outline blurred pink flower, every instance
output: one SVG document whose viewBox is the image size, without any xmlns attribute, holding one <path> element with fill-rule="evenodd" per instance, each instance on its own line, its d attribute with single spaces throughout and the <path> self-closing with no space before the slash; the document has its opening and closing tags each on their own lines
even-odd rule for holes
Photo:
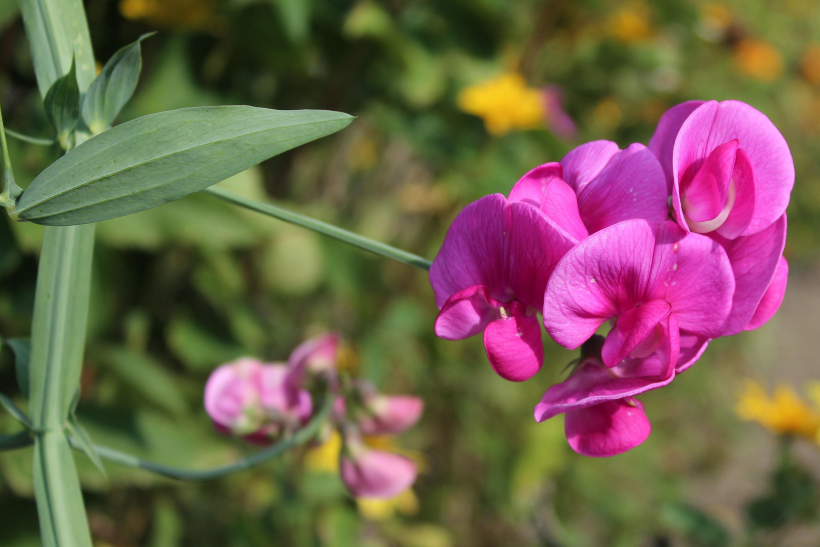
<svg viewBox="0 0 820 547">
<path fill-rule="evenodd" d="M 544 121 L 549 130 L 559 137 L 566 139 L 573 139 L 577 134 L 577 128 L 574 122 L 564 109 L 564 92 L 559 86 L 553 85 L 547 85 L 541 90 L 544 107 Z"/>
<path fill-rule="evenodd" d="M 673 374 L 681 351 L 681 330 L 706 340 L 721 335 L 730 312 L 735 284 L 726 251 L 711 239 L 697 234 L 687 234 L 673 222 L 654 223 L 643 220 L 628 220 L 592 235 L 566 254 L 556 268 L 546 290 L 543 312 L 544 327 L 555 341 L 571 350 L 580 347 L 606 321 L 615 320 L 602 348 L 602 361 L 608 367 L 613 368 L 628 357 L 643 358 L 658 352 L 661 360 L 660 378 L 665 380 Z"/>
<path fill-rule="evenodd" d="M 376 395 L 365 400 L 367 414 L 358 420 L 358 424 L 362 433 L 366 435 L 381 435 L 398 434 L 414 426 L 420 418 L 425 404 L 422 399 L 418 397 L 402 395 L 389 396 L 385 395 Z"/>
<path fill-rule="evenodd" d="M 391 498 L 405 491 L 414 483 L 418 473 L 416 463 L 404 456 L 386 451 L 369 449 L 360 443 L 352 443 L 348 442 L 347 447 L 348 451 L 341 456 L 340 463 L 340 471 L 342 479 L 350 491 L 356 497 L 373 498 Z"/>
</svg>

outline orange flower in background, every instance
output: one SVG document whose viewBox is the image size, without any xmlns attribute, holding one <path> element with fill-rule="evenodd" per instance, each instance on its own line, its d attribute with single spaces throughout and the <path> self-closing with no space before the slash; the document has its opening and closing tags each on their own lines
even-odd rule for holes
<svg viewBox="0 0 820 547">
<path fill-rule="evenodd" d="M 814 382 L 809 386 L 809 394 L 814 404 L 809 404 L 791 387 L 787 385 L 779 385 L 770 397 L 761 384 L 747 378 L 736 408 L 736 414 L 743 420 L 757 422 L 773 433 L 784 435 L 793 435 L 805 437 L 813 441 L 818 441 L 818 432 L 820 432 L 820 383 Z"/>
<path fill-rule="evenodd" d="M 623 42 L 630 43 L 639 42 L 647 39 L 651 37 L 656 33 L 651 21 L 650 11 L 647 5 L 641 2 L 632 2 L 617 12 L 609 19 L 608 26 L 609 33 L 615 38 Z"/>
<path fill-rule="evenodd" d="M 219 17 L 214 14 L 215 0 L 121 0 L 119 6 L 121 14 L 127 19 L 136 20 L 142 20 L 154 26 L 169 28 L 179 28 L 193 30 L 201 30 L 216 31 L 225 24 Z"/>
<path fill-rule="evenodd" d="M 802 74 L 807 81 L 815 85 L 820 85 L 820 44 L 813 44 L 806 49 L 802 57 L 800 66 Z"/>
<path fill-rule="evenodd" d="M 780 53 L 771 44 L 758 39 L 750 38 L 739 41 L 735 49 L 735 63 L 741 71 L 755 79 L 765 82 L 774 81 L 782 75 L 784 68 L 784 64 Z"/>
<path fill-rule="evenodd" d="M 541 89 L 528 87 L 524 77 L 517 73 L 507 73 L 483 82 L 469 86 L 460 92 L 457 99 L 458 106 L 462 111 L 482 118 L 488 133 L 498 136 L 508 133 L 513 130 L 544 128 L 545 107 Z"/>
</svg>

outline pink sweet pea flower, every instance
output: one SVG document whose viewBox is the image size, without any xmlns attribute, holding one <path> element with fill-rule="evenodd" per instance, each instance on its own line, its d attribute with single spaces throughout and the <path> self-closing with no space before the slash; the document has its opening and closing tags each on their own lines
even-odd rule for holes
<svg viewBox="0 0 820 547">
<path fill-rule="evenodd" d="M 723 246 L 727 253 L 733 270 L 736 286 L 733 298 L 733 307 L 723 335 L 733 335 L 745 330 L 755 329 L 767 322 L 777 311 L 785 293 L 788 273 L 788 265 L 782 256 L 786 241 L 787 223 L 784 213 L 780 218 L 764 230 L 748 236 L 741 236 L 731 240 L 723 237 L 716 233 L 710 234 L 712 238 Z"/>
<path fill-rule="evenodd" d="M 371 498 L 391 498 L 408 489 L 415 481 L 418 471 L 415 462 L 405 456 L 385 451 L 368 449 L 362 443 L 347 443 L 348 453 L 341 456 L 340 461 L 340 475 L 353 496 Z"/>
<path fill-rule="evenodd" d="M 509 200 L 531 203 L 578 240 L 621 221 L 639 218 L 656 222 L 660 222 L 668 218 L 668 192 L 664 174 L 660 164 L 651 151 L 641 144 L 633 144 L 621 151 L 616 143 L 608 141 L 594 141 L 580 146 L 569 152 L 560 162 L 544 164 L 528 172 L 513 188 Z"/>
<path fill-rule="evenodd" d="M 423 400 L 418 397 L 400 395 L 394 396 L 376 395 L 367 399 L 365 403 L 368 414 L 358 420 L 358 424 L 362 433 L 366 435 L 381 435 L 398 434 L 408 429 L 417 423 L 421 416 L 424 406 Z"/>
<path fill-rule="evenodd" d="M 603 337 L 595 335 L 582 345 L 582 358 L 569 379 L 548 389 L 541 401 L 535 408 L 536 421 L 541 422 L 565 412 L 565 430 L 568 441 L 573 450 L 583 455 L 597 457 L 613 456 L 639 446 L 648 436 L 652 428 L 642 406 L 633 396 L 668 385 L 675 376 L 693 364 L 705 350 L 709 340 L 684 332 L 680 333 L 680 352 L 672 374 L 666 375 L 665 353 L 657 350 L 647 357 L 641 358 L 628 357 L 612 368 L 604 366 L 601 352 L 605 342 Z"/>
<path fill-rule="evenodd" d="M 783 215 L 788 204 L 795 177 L 793 161 L 786 141 L 767 117 L 747 104 L 736 101 L 691 101 L 672 107 L 661 119 L 648 146 L 661 161 L 667 178 L 676 220 L 684 230 L 699 233 L 716 233 L 727 239 L 735 239 L 740 236 L 756 234 L 769 227 Z"/>
<path fill-rule="evenodd" d="M 542 307 L 545 287 L 555 264 L 578 241 L 558 222 L 553 220 L 532 204 L 494 193 L 468 205 L 455 219 L 431 268 L 429 276 L 440 312 L 435 322 L 435 332 L 439 337 L 450 340 L 459 340 L 484 332 L 484 344 L 490 362 L 496 372 L 507 380 L 523 381 L 535 374 L 543 364 L 543 350 L 540 327 L 536 314 Z M 562 180 L 551 180 L 544 191 L 556 190 L 559 195 L 573 194 Z"/>
<path fill-rule="evenodd" d="M 264 364 L 254 359 L 244 358 L 219 367 L 212 373 L 205 387 L 204 402 L 205 408 L 218 430 L 224 433 L 243 436 L 249 441 L 260 443 L 268 442 L 285 428 L 294 429 L 307 422 L 312 412 L 311 396 L 305 389 L 292 390 L 287 381 L 289 370 L 284 364 Z"/>
<path fill-rule="evenodd" d="M 681 331 L 706 340 L 722 335 L 731 309 L 735 284 L 726 251 L 716 242 L 704 236 L 686 233 L 673 222 L 654 223 L 643 220 L 632 220 L 622 222 L 592 235 L 566 254 L 555 269 L 547 288 L 544 300 L 543 319 L 546 330 L 557 343 L 574 350 L 590 338 L 604 322 L 615 320 L 602 348 L 602 361 L 608 367 L 613 368 L 628 357 L 643 358 L 658 352 L 661 360 L 660 378 L 664 380 L 673 375 L 681 350 Z"/>
</svg>

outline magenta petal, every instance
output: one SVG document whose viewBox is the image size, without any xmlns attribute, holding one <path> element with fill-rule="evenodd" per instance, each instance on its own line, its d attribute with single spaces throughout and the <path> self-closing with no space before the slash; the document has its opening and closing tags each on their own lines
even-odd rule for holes
<svg viewBox="0 0 820 547">
<path fill-rule="evenodd" d="M 508 300 L 510 295 L 506 294 L 504 241 L 509 203 L 501 194 L 494 194 L 480 199 L 464 208 L 456 218 L 448 231 L 443 244 L 430 269 L 429 278 L 435 294 L 437 307 L 441 308 L 450 296 L 468 287 L 482 285 L 488 288 L 492 297 L 499 300 Z"/>
<path fill-rule="evenodd" d="M 692 112 L 702 105 L 704 101 L 689 101 L 677 105 L 666 111 L 660 120 L 648 146 L 660 162 L 667 180 L 667 191 L 671 194 L 672 186 L 673 171 L 672 164 L 674 147 L 676 138 L 681 127 Z"/>
<path fill-rule="evenodd" d="M 543 307 L 543 298 L 547 283 L 554 269 L 562 257 L 576 244 L 577 240 L 568 234 L 536 208 L 524 203 L 513 203 L 510 207 L 509 233 L 506 246 L 508 281 L 508 285 L 517 299 L 538 310 Z"/>
<path fill-rule="evenodd" d="M 500 313 L 497 308 L 501 305 L 490 298 L 488 288 L 480 285 L 476 285 L 458 292 L 450 297 L 444 304 L 435 321 L 435 333 L 438 337 L 448 340 L 461 340 L 475 335 L 483 331 L 490 322 L 500 317 Z"/>
<path fill-rule="evenodd" d="M 708 346 L 710 339 L 701 337 L 683 331 L 679 332 L 680 347 L 680 351 L 675 369 L 676 374 L 682 373 L 694 364 L 701 356 Z"/>
<path fill-rule="evenodd" d="M 286 380 L 288 393 L 291 398 L 289 402 L 293 405 L 297 404 L 297 395 L 302 386 L 306 372 L 310 371 L 314 373 L 325 371 L 335 372 L 339 339 L 339 335 L 335 333 L 328 333 L 309 339 L 296 347 L 288 358 L 288 374 Z"/>
<path fill-rule="evenodd" d="M 668 217 L 668 195 L 665 178 L 660 164 L 654 155 L 642 144 L 633 144 L 624 150 L 613 155 L 609 161 L 596 177 L 589 181 L 578 190 L 578 206 L 581 217 L 590 234 L 625 220 L 641 218 L 659 223 Z"/>
<path fill-rule="evenodd" d="M 711 101 L 702 105 L 689 116 L 680 128 L 673 153 L 673 175 L 675 181 L 681 181 L 689 170 L 697 170 L 709 154 L 719 145 L 737 139 L 752 165 L 756 182 L 756 203 L 753 217 L 744 235 L 756 233 L 768 227 L 785 212 L 794 182 L 794 165 L 787 143 L 778 130 L 765 115 L 748 105 L 738 101 L 726 101 L 719 103 Z"/>
<path fill-rule="evenodd" d="M 417 475 L 417 466 L 412 460 L 400 455 L 385 451 L 364 449 L 365 451 L 354 458 L 344 456 L 340 457 L 340 475 L 353 496 L 357 497 L 378 498 L 389 498 L 394 497 L 406 490 L 414 483 Z"/>
<path fill-rule="evenodd" d="M 726 251 L 716 242 L 706 236 L 692 233 L 687 235 L 675 222 L 667 221 L 660 225 L 653 260 L 652 276 L 648 283 L 653 287 L 652 299 L 663 299 L 672 304 L 672 312 L 676 317 L 680 328 L 702 337 L 712 338 L 722 335 L 726 320 L 732 308 L 732 296 L 735 290 L 734 276 Z"/>
<path fill-rule="evenodd" d="M 737 140 L 732 140 L 717 147 L 713 150 L 688 184 L 684 181 L 688 173 L 684 174 L 683 191 L 681 198 L 683 210 L 687 219 L 699 223 L 710 221 L 719 217 L 726 204 L 733 173 L 738 144 Z M 700 233 L 712 230 L 704 230 Z"/>
<path fill-rule="evenodd" d="M 561 164 L 556 162 L 551 162 L 536 167 L 528 172 L 514 185 L 509 194 L 508 201 L 513 202 L 522 201 L 533 205 L 538 208 L 540 208 L 547 188 L 553 179 L 562 179 L 563 171 Z"/>
<path fill-rule="evenodd" d="M 636 447 L 647 439 L 651 431 L 651 425 L 644 411 L 643 404 L 631 397 L 607 402 L 567 413 L 565 420 L 565 430 L 568 441 L 573 450 L 582 455 L 594 457 L 605 457 L 617 455 Z"/>
<path fill-rule="evenodd" d="M 608 367 L 614 367 L 640 346 L 649 345 L 645 350 L 645 355 L 635 355 L 635 357 L 645 357 L 653 353 L 659 347 L 664 336 L 663 328 L 658 324 L 668 316 L 671 310 L 671 304 L 661 300 L 654 300 L 638 307 L 626 311 L 618 317 L 616 324 L 607 336 L 602 351 L 603 362 Z"/>
<path fill-rule="evenodd" d="M 738 149 L 732 177 L 735 185 L 735 194 L 734 205 L 724 223 L 716 230 L 718 234 L 729 239 L 735 239 L 746 231 L 753 217 L 756 201 L 756 185 L 753 167 L 747 155 L 742 149 Z"/>
<path fill-rule="evenodd" d="M 657 354 L 660 360 L 662 368 L 661 378 L 665 379 L 672 377 L 676 370 L 678 364 L 681 351 L 681 338 L 677 318 L 673 315 L 669 315 L 663 323 L 663 337 L 660 345 L 657 349 Z"/>
<path fill-rule="evenodd" d="M 577 147 L 568 153 L 561 161 L 564 173 L 563 179 L 572 189 L 578 193 L 603 170 L 614 155 L 620 151 L 617 144 L 610 141 L 600 140 L 590 142 Z"/>
<path fill-rule="evenodd" d="M 512 302 L 511 310 L 507 310 L 508 315 L 489 324 L 484 331 L 484 343 L 488 358 L 493 368 L 502 378 L 512 381 L 523 381 L 529 379 L 538 372 L 543 364 L 543 346 L 539 322 L 535 315 L 526 315 L 525 307 L 520 302 Z"/>
<path fill-rule="evenodd" d="M 366 416 L 359 421 L 359 428 L 364 435 L 391 435 L 400 433 L 410 428 L 417 423 L 423 413 L 424 401 L 418 397 L 398 395 L 400 396 L 377 396 L 367 403 L 368 408 L 372 414 Z"/>
<path fill-rule="evenodd" d="M 745 329 L 752 319 L 764 294 L 771 283 L 781 258 L 785 244 L 787 225 L 785 213 L 778 221 L 765 230 L 749 236 L 743 236 L 733 240 L 727 240 L 718 236 L 713 236 L 725 249 L 730 260 L 736 284 L 731 312 L 722 334 L 727 336 L 737 334 Z"/>
<path fill-rule="evenodd" d="M 641 220 L 629 220 L 596 233 L 581 242 L 566 254 L 555 269 L 549 281 L 544 299 L 543 318 L 545 329 L 555 341 L 570 349 L 575 349 L 591 337 L 603 323 L 638 304 L 656 298 L 647 298 L 655 244 L 656 224 Z"/>
<path fill-rule="evenodd" d="M 769 286 L 763 296 L 751 320 L 744 330 L 753 330 L 760 327 L 773 317 L 779 308 L 783 300 L 785 294 L 788 278 L 788 264 L 785 258 L 781 257 L 772 280 Z"/>
<path fill-rule="evenodd" d="M 535 408 L 535 418 L 538 423 L 560 414 L 635 395 L 670 384 L 674 376 L 661 379 L 654 368 L 644 367 L 637 361 L 629 367 L 620 366 L 612 369 L 593 363 L 585 363 L 567 380 L 549 388 Z"/>
<path fill-rule="evenodd" d="M 259 427 L 262 418 L 261 399 L 261 381 L 263 366 L 257 359 L 244 358 L 222 365 L 212 372 L 206 384 L 204 392 L 204 402 L 205 410 L 218 427 L 240 434 L 250 433 Z"/>
</svg>

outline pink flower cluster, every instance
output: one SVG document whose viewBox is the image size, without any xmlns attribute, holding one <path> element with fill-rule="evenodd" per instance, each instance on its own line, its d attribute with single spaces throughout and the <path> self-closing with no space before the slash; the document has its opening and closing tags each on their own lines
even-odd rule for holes
<svg viewBox="0 0 820 547">
<path fill-rule="evenodd" d="M 789 266 L 783 256 L 786 234 L 786 211 L 794 181 L 793 160 L 784 138 L 766 116 L 742 102 L 691 101 L 671 108 L 661 119 L 648 147 L 636 143 L 621 151 L 614 142 L 596 141 L 577 147 L 558 163 L 543 164 L 526 174 L 513 187 L 508 197 L 495 193 L 468 205 L 455 219 L 429 273 L 440 312 L 434 325 L 437 336 L 456 341 L 481 333 L 492 368 L 506 380 L 525 381 L 539 371 L 543 363 L 542 333 L 536 313 L 541 313 L 545 330 L 556 342 L 571 350 L 582 346 L 582 355 L 568 380 L 549 388 L 534 412 L 539 422 L 564 412 L 567 438 L 574 451 L 591 456 L 611 456 L 633 448 L 647 439 L 651 428 L 642 405 L 633 396 L 668 384 L 700 357 L 711 339 L 757 328 L 774 316 L 785 294 Z M 595 334 L 608 321 L 612 326 L 605 338 Z"/>
<path fill-rule="evenodd" d="M 252 358 L 244 358 L 220 366 L 211 375 L 205 387 L 204 406 L 216 429 L 225 434 L 239 436 L 255 444 L 265 445 L 290 435 L 309 421 L 315 410 L 308 387 L 316 385 L 319 377 L 335 399 L 331 422 L 341 433 L 345 444 L 340 456 L 340 470 L 343 481 L 355 497 L 391 498 L 412 486 L 417 476 L 416 464 L 407 457 L 387 451 L 371 449 L 364 443 L 363 436 L 397 434 L 409 429 L 421 418 L 424 402 L 418 397 L 381 395 L 372 385 L 362 381 L 341 382 L 337 372 L 337 354 L 339 339 L 336 334 L 327 334 L 306 341 L 294 350 L 287 363 L 267 364 Z"/>
</svg>

